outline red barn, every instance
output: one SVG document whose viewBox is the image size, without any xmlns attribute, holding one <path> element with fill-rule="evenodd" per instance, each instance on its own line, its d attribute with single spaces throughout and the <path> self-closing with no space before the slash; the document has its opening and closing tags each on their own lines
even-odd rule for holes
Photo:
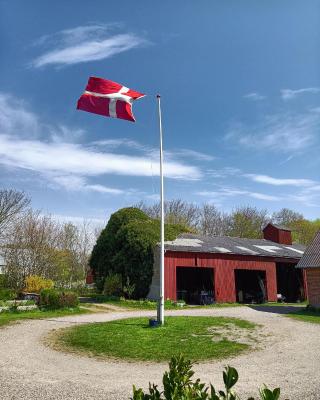
<svg viewBox="0 0 320 400">
<path fill-rule="evenodd" d="M 264 230 L 264 239 L 252 239 L 229 237 L 212 237 L 189 234 L 183 234 L 173 241 L 165 243 L 165 299 L 184 300 L 188 303 L 199 304 L 209 302 L 253 302 L 276 301 L 280 298 L 288 302 L 303 301 L 305 296 L 304 272 L 295 268 L 306 248 L 302 245 L 292 244 L 291 231 L 286 228 L 269 223 Z M 148 298 L 157 299 L 159 295 L 159 247 L 155 254 L 154 273 Z"/>
</svg>

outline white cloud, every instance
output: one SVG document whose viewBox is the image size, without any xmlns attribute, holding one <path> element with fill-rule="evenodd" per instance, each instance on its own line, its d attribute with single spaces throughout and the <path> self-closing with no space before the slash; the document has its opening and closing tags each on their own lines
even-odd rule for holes
<svg viewBox="0 0 320 400">
<path fill-rule="evenodd" d="M 9 94 L 4 93 L 0 93 L 0 134 L 3 133 L 11 135 L 23 136 L 28 137 L 37 137 L 41 129 L 39 120 L 37 116 L 27 108 L 27 105 L 21 100 L 19 100 Z"/>
<path fill-rule="evenodd" d="M 53 47 L 35 59 L 31 64 L 33 67 L 38 68 L 50 65 L 70 65 L 80 63 L 105 59 L 115 55 L 146 44 L 147 42 L 144 38 L 132 33 L 110 34 L 110 25 L 101 25 L 91 25 L 81 26 L 71 29 L 61 31 L 54 34 L 45 36 L 36 41 L 36 44 L 43 46 L 50 45 Z"/>
<path fill-rule="evenodd" d="M 224 167 L 226 168 L 218 169 L 210 169 L 206 170 L 206 175 L 213 178 L 226 178 L 232 176 L 237 176 L 241 174 L 242 173 L 240 169 L 232 167 Z"/>
<path fill-rule="evenodd" d="M 226 140 L 241 144 L 243 146 L 263 151 L 270 150 L 283 153 L 294 152 L 299 152 L 312 146 L 317 141 L 320 119 L 320 115 L 315 113 L 304 113 L 300 114 L 279 114 L 265 117 L 260 123 L 252 126 L 248 126 L 240 123 L 233 127 L 225 137 Z"/>
<path fill-rule="evenodd" d="M 143 156 L 133 156 L 121 154 L 105 153 L 89 149 L 82 145 L 62 142 L 44 142 L 37 140 L 31 140 L 15 139 L 6 135 L 0 135 L 0 163 L 6 165 L 33 170 L 40 172 L 51 172 L 69 174 L 74 174 L 88 176 L 96 176 L 104 174 L 111 174 L 131 176 L 146 176 L 159 175 L 159 168 L 157 160 Z M 169 161 L 164 164 L 164 172 L 166 177 L 170 178 L 190 180 L 198 179 L 202 176 L 200 170 L 196 167 L 187 165 L 172 161 Z"/>
<path fill-rule="evenodd" d="M 97 192 L 105 194 L 111 194 L 115 195 L 124 194 L 123 190 L 108 187 L 98 184 L 88 184 L 87 179 L 81 176 L 73 175 L 65 175 L 61 176 L 53 176 L 52 181 L 62 187 L 69 191 L 83 191 L 81 192 L 90 191 Z"/>
<path fill-rule="evenodd" d="M 158 152 L 133 140 L 125 138 L 111 139 L 84 144 L 76 144 L 77 140 L 85 135 L 85 131 L 81 129 L 71 129 L 65 126 L 56 126 L 45 124 L 33 113 L 27 109 L 23 101 L 17 101 L 14 97 L 0 93 L 0 165 L 14 169 L 35 171 L 41 177 L 45 179 L 55 187 L 59 186 L 69 190 L 87 192 L 91 191 L 116 195 L 133 192 L 128 189 L 113 188 L 89 182 L 89 177 L 98 177 L 106 174 L 115 175 L 149 177 L 159 174 Z M 164 166 L 165 177 L 186 180 L 195 180 L 202 178 L 202 173 L 199 168 L 176 160 L 168 156 Z M 112 150 L 123 147 L 135 151 L 138 155 L 126 154 L 122 149 L 122 154 L 115 154 Z"/>
<path fill-rule="evenodd" d="M 222 188 L 215 191 L 201 191 L 197 193 L 198 195 L 220 200 L 226 198 L 230 197 L 243 196 L 249 197 L 261 200 L 272 201 L 280 201 L 282 197 L 269 195 L 262 193 L 248 191 L 235 188 Z"/>
<path fill-rule="evenodd" d="M 243 96 L 243 98 L 248 99 L 254 101 L 260 101 L 265 99 L 267 97 L 256 92 L 252 92 L 250 93 L 249 93 Z"/>
<path fill-rule="evenodd" d="M 192 159 L 200 161 L 211 161 L 215 159 L 215 157 L 211 155 L 203 153 L 198 151 L 187 149 L 181 149 L 177 150 L 174 150 L 169 153 L 170 156 L 170 154 L 175 157 L 177 157 L 176 156 L 184 158 Z"/>
<path fill-rule="evenodd" d="M 283 179 L 271 177 L 271 176 L 255 174 L 244 174 L 244 176 L 256 182 L 263 183 L 276 186 L 289 186 L 304 187 L 308 187 L 315 184 L 315 182 L 309 179 L 293 179 L 295 178 L 287 179 Z"/>
<path fill-rule="evenodd" d="M 122 148 L 122 147 L 140 151 L 143 152 L 150 152 L 155 150 L 151 148 L 138 142 L 128 138 L 119 138 L 117 139 L 105 139 L 97 141 L 92 142 L 91 145 L 98 147 L 110 149 L 113 149 Z"/>
<path fill-rule="evenodd" d="M 304 88 L 295 90 L 289 89 L 282 89 L 281 92 L 281 96 L 283 100 L 291 100 L 302 94 L 308 94 L 308 93 L 312 94 L 316 94 L 320 92 L 320 88 L 318 87 L 310 87 L 308 88 Z"/>
</svg>

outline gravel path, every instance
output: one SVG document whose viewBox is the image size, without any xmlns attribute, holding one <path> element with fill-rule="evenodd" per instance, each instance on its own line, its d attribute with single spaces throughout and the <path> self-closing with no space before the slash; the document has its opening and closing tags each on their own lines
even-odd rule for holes
<svg viewBox="0 0 320 400">
<path fill-rule="evenodd" d="M 89 314 L 42 320 L 31 320 L 0 329 L 0 398 L 4 400 L 43 400 L 97 399 L 102 400 L 129 399 L 132 391 L 132 384 L 146 388 L 149 381 L 161 383 L 162 372 L 168 367 L 164 364 L 103 361 L 72 354 L 66 354 L 52 350 L 43 343 L 43 339 L 50 331 L 82 323 L 107 321 L 131 316 L 153 316 L 153 312 L 130 311 L 126 312 L 109 311 L 105 313 Z M 243 318 L 263 325 L 261 331 L 264 336 L 264 343 L 261 349 L 220 362 L 205 362 L 195 366 L 196 375 L 206 382 L 210 381 L 221 388 L 222 382 L 222 367 L 227 364 L 234 366 L 239 370 L 240 380 L 237 386 L 241 395 L 257 395 L 257 387 L 264 383 L 272 387 L 281 386 L 283 399 L 320 400 L 320 325 L 296 321 L 275 313 L 259 311 L 246 307 L 207 309 L 196 309 L 166 312 L 172 315 L 203 315 L 222 316 Z"/>
</svg>

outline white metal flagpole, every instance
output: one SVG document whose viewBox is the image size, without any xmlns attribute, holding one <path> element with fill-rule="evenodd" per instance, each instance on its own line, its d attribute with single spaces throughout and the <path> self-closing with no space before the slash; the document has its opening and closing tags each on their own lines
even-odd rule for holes
<svg viewBox="0 0 320 400">
<path fill-rule="evenodd" d="M 164 190 L 163 167 L 163 149 L 162 126 L 161 103 L 161 97 L 158 93 L 157 97 L 158 103 L 159 122 L 160 144 L 160 211 L 161 215 L 160 217 L 161 231 L 161 235 L 160 258 L 160 285 L 159 302 L 158 307 L 157 320 L 158 324 L 164 324 Z"/>
</svg>

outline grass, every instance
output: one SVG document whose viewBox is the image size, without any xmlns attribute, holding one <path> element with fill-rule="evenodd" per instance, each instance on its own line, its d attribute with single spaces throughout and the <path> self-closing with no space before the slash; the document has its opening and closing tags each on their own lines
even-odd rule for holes
<svg viewBox="0 0 320 400">
<path fill-rule="evenodd" d="M 256 304 L 253 305 L 256 306 L 267 306 L 282 307 L 293 306 L 300 307 L 305 306 L 307 305 L 307 301 L 302 301 L 304 302 L 296 303 L 298 302 L 292 303 L 269 302 Z"/>
<path fill-rule="evenodd" d="M 11 323 L 17 321 L 27 319 L 39 319 L 64 316 L 78 314 L 82 314 L 90 311 L 83 309 L 79 307 L 67 309 L 51 310 L 36 310 L 32 311 L 10 312 L 4 312 L 0 314 L 0 327 Z"/>
<path fill-rule="evenodd" d="M 320 311 L 314 311 L 306 309 L 299 311 L 288 314 L 287 315 L 288 317 L 305 322 L 320 324 Z"/>
<path fill-rule="evenodd" d="M 141 300 L 129 300 L 120 298 L 118 299 L 110 299 L 105 296 L 101 295 L 96 296 L 91 298 L 98 303 L 114 305 L 119 307 L 126 308 L 138 309 L 143 310 L 157 310 L 157 302 L 143 299 Z M 242 304 L 236 303 L 215 303 L 210 305 L 202 306 L 194 306 L 186 305 L 182 307 L 177 305 L 175 302 L 168 300 L 165 303 L 165 309 L 170 310 L 182 309 L 191 308 L 210 308 L 229 307 L 242 306 Z"/>
<path fill-rule="evenodd" d="M 84 325 L 64 329 L 59 332 L 55 338 L 55 345 L 66 350 L 85 352 L 90 355 L 132 360 L 155 361 L 168 361 L 173 355 L 182 354 L 187 358 L 193 360 L 220 359 L 235 355 L 249 348 L 249 345 L 235 341 L 228 340 L 226 332 L 231 329 L 250 334 L 256 326 L 248 321 L 233 318 L 215 317 L 167 317 L 164 326 L 150 329 L 147 318 L 133 318 L 122 320 Z"/>
</svg>

